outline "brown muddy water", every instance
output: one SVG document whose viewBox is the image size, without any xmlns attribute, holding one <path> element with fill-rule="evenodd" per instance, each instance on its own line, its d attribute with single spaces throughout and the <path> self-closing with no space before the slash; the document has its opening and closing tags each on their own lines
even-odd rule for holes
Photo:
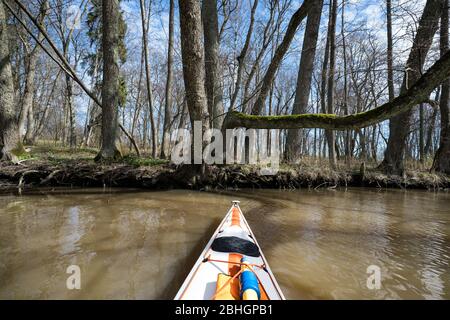
<svg viewBox="0 0 450 320">
<path fill-rule="evenodd" d="M 172 299 L 176 292 L 214 230 L 229 208 L 231 199 L 241 199 L 241 207 L 287 299 L 450 299 L 450 194 L 419 191 L 353 189 L 345 190 L 290 191 L 270 190 L 243 190 L 236 192 L 212 193 L 176 190 L 160 192 L 121 190 L 86 189 L 71 191 L 0 196 L 0 299 Z M 67 268 L 71 265 L 79 265 L 81 273 L 81 290 L 67 290 Z M 367 268 L 372 265 L 379 266 L 381 274 L 381 289 L 369 289 Z"/>
</svg>

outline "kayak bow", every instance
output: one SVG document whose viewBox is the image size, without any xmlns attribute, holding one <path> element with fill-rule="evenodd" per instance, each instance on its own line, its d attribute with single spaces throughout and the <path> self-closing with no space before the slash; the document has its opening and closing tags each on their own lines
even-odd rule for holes
<svg viewBox="0 0 450 320">
<path fill-rule="evenodd" d="M 232 206 L 216 230 L 198 259 L 175 297 L 176 300 L 280 300 L 285 299 L 265 258 L 239 206 L 239 201 L 234 201 Z"/>
</svg>

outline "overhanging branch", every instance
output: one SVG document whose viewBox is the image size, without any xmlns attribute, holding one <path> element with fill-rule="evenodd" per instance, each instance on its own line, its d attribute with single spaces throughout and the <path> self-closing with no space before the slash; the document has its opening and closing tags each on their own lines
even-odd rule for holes
<svg viewBox="0 0 450 320">
<path fill-rule="evenodd" d="M 224 129 L 228 129 L 240 127 L 260 129 L 288 129 L 311 128 L 318 128 L 336 130 L 343 130 L 363 128 L 381 122 L 406 111 L 421 103 L 429 101 L 429 96 L 433 90 L 445 80 L 450 77 L 450 52 L 448 52 L 443 56 L 430 67 L 427 72 L 420 77 L 416 83 L 405 92 L 393 100 L 369 111 L 345 116 L 337 116 L 333 114 L 305 114 L 273 116 L 264 116 L 250 115 L 234 111 L 228 112 L 223 125 Z"/>
</svg>

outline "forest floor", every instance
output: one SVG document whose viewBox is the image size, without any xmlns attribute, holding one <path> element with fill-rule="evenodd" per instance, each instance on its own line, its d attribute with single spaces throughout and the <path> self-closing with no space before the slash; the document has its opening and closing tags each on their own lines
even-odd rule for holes
<svg viewBox="0 0 450 320">
<path fill-rule="evenodd" d="M 450 189 L 450 176 L 431 173 L 416 162 L 409 162 L 404 176 L 389 176 L 377 171 L 375 163 L 365 163 L 365 170 L 361 171 L 361 161 L 354 160 L 351 164 L 340 163 L 337 170 L 330 170 L 327 159 L 305 158 L 297 164 L 281 164 L 277 173 L 273 175 L 261 175 L 259 167 L 250 165 L 220 165 L 208 166 L 205 174 L 201 175 L 190 166 L 177 166 L 165 160 L 153 159 L 145 155 L 138 157 L 130 155 L 124 157 L 122 161 L 110 164 L 100 164 L 93 161 L 98 150 L 89 148 L 72 150 L 64 147 L 52 145 L 40 145 L 29 148 L 29 153 L 16 164 L 4 162 L 0 162 L 0 191 L 6 192 L 26 190 L 38 187 L 122 187 L 156 189 L 170 189 L 175 188 L 205 190 L 212 189 L 265 188 L 280 188 L 284 189 L 313 188 L 358 187 L 425 189 L 431 190 Z"/>
</svg>

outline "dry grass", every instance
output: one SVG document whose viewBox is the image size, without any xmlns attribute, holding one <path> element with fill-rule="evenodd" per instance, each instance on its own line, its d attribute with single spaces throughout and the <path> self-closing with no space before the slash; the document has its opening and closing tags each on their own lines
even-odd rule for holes
<svg viewBox="0 0 450 320">
<path fill-rule="evenodd" d="M 382 188 L 390 187 L 401 188 L 441 189 L 450 186 L 450 177 L 428 172 L 432 159 L 428 159 L 424 164 L 414 161 L 406 161 L 406 173 L 402 176 L 386 175 L 377 169 L 379 163 L 371 162 L 365 162 L 365 170 L 363 176 L 360 171 L 362 160 L 353 159 L 347 163 L 339 160 L 337 170 L 331 170 L 327 158 L 304 157 L 295 164 L 282 163 L 277 174 L 273 176 L 266 176 L 259 174 L 259 167 L 254 165 L 240 165 L 212 166 L 212 175 L 204 184 L 220 188 L 235 187 L 292 188 L 306 187 L 319 188 L 327 188 L 341 186 L 366 186 Z M 43 141 L 35 146 L 30 147 L 27 155 L 21 161 L 20 166 L 1 164 L 0 179 L 2 174 L 6 180 L 14 181 L 25 172 L 40 171 L 39 179 L 48 180 L 47 176 L 57 172 L 58 177 L 51 179 L 70 184 L 76 181 L 83 184 L 84 176 L 78 172 L 80 168 L 85 168 L 86 180 L 96 181 L 100 179 L 111 179 L 110 175 L 122 185 L 127 181 L 136 185 L 148 185 L 145 179 L 138 178 L 145 172 L 152 172 L 147 175 L 156 181 L 165 180 L 160 186 L 174 184 L 180 187 L 202 187 L 189 184 L 188 174 L 176 174 L 178 168 L 164 160 L 154 159 L 147 155 L 140 157 L 129 155 L 125 156 L 122 161 L 108 165 L 97 164 L 93 160 L 98 150 L 94 148 L 83 148 L 73 149 L 60 145 Z M 174 176 L 168 176 L 167 172 L 172 172 Z"/>
</svg>

